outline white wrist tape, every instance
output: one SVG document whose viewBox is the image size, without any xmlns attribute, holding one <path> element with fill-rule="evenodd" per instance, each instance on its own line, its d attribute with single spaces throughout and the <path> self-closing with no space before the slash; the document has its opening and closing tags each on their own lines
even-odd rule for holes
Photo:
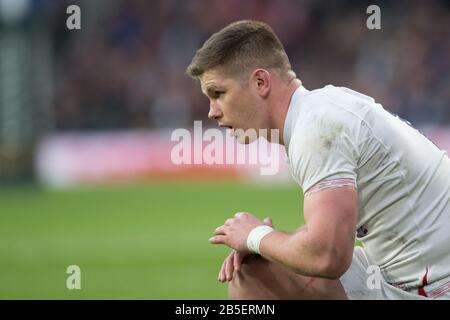
<svg viewBox="0 0 450 320">
<path fill-rule="evenodd" d="M 255 227 L 249 234 L 247 238 L 247 246 L 251 253 L 261 254 L 259 248 L 261 240 L 268 234 L 274 230 L 272 227 L 265 225 L 260 225 L 262 226 Z"/>
</svg>

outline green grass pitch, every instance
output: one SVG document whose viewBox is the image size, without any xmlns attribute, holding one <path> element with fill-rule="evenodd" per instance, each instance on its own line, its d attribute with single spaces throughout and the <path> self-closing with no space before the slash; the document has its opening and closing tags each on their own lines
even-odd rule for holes
<svg viewBox="0 0 450 320">
<path fill-rule="evenodd" d="M 166 182 L 103 187 L 87 187 L 64 191 L 53 191 L 40 188 L 0 188 L 0 299 L 226 299 L 226 285 L 217 282 L 217 275 L 221 264 L 229 250 L 222 246 L 213 246 L 207 242 L 214 229 L 237 211 L 248 211 L 261 218 L 271 216 L 276 227 L 290 232 L 303 223 L 301 210 L 303 206 L 301 191 L 296 185 L 278 186 L 226 183 L 170 183 Z M 67 290 L 66 285 L 66 268 L 70 265 L 78 265 L 81 269 L 81 290 Z"/>
</svg>

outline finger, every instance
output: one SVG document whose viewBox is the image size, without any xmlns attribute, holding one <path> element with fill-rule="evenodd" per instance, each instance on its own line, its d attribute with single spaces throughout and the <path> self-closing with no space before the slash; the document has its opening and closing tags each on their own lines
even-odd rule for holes
<svg viewBox="0 0 450 320">
<path fill-rule="evenodd" d="M 264 219 L 263 222 L 265 224 L 269 226 L 273 226 L 272 221 L 273 220 L 269 217 L 268 217 Z"/>
<path fill-rule="evenodd" d="M 225 270 L 226 280 L 229 281 L 232 279 L 232 275 L 234 267 L 233 264 L 235 253 L 234 251 L 233 254 L 229 256 L 226 262 Z"/>
<path fill-rule="evenodd" d="M 235 251 L 232 251 L 226 258 L 223 263 L 222 266 L 221 271 L 219 276 L 220 278 L 219 282 L 225 282 L 226 278 L 226 270 L 227 260 L 228 260 L 233 256 L 233 252 Z"/>
<path fill-rule="evenodd" d="M 210 243 L 213 244 L 226 244 L 225 242 L 227 238 L 225 235 L 218 235 L 211 237 L 209 240 Z"/>
<path fill-rule="evenodd" d="M 242 263 L 243 260 L 245 256 L 244 254 L 239 252 L 235 252 L 234 259 L 234 268 L 236 271 L 240 271 Z"/>
<path fill-rule="evenodd" d="M 222 264 L 221 267 L 221 268 L 219 272 L 218 279 L 219 282 L 224 282 L 225 276 L 225 269 L 226 261 L 227 257 Z"/>
<path fill-rule="evenodd" d="M 226 227 L 224 226 L 220 226 L 216 228 L 214 232 L 215 235 L 225 235 L 226 233 Z"/>
<path fill-rule="evenodd" d="M 239 212 L 235 214 L 234 217 L 239 218 L 244 216 L 247 214 L 244 212 Z"/>
<path fill-rule="evenodd" d="M 230 218 L 226 220 L 224 224 L 226 226 L 228 226 L 232 223 L 233 219 L 231 218 Z"/>
</svg>

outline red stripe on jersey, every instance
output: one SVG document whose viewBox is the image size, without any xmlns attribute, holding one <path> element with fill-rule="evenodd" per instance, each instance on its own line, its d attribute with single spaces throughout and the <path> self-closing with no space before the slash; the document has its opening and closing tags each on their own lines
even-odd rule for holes
<svg viewBox="0 0 450 320">
<path fill-rule="evenodd" d="M 418 294 L 425 297 L 428 297 L 427 293 L 426 293 L 424 288 L 427 284 L 428 286 L 427 278 L 428 272 L 428 268 L 426 268 L 426 272 L 422 280 L 422 284 L 418 289 Z"/>
</svg>

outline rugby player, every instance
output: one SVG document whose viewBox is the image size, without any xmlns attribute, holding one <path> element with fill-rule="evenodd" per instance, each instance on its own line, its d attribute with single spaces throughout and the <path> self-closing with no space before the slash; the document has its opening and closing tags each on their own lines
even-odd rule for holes
<svg viewBox="0 0 450 320">
<path fill-rule="evenodd" d="M 281 42 L 270 27 L 262 22 L 245 20 L 233 23 L 211 36 L 195 54 L 186 72 L 199 81 L 203 92 L 210 100 L 209 118 L 217 121 L 219 126 L 237 130 L 236 139 L 241 143 L 249 143 L 243 132 L 250 129 L 280 130 L 279 143 L 285 146 L 292 176 L 304 192 L 304 217 L 305 225 L 290 233 L 277 230 L 269 219 L 262 220 L 247 212 L 237 213 L 216 229 L 210 243 L 223 244 L 233 249 L 219 271 L 219 281 L 229 281 L 229 294 L 232 299 L 443 299 L 450 298 L 450 161 L 446 154 L 412 126 L 387 111 L 371 97 L 347 88 L 328 85 L 321 89 L 308 90 L 296 76 Z M 368 278 L 373 267 L 379 268 L 379 283 L 371 286 Z M 363 247 L 355 246 L 355 238 L 361 241 Z"/>
</svg>

